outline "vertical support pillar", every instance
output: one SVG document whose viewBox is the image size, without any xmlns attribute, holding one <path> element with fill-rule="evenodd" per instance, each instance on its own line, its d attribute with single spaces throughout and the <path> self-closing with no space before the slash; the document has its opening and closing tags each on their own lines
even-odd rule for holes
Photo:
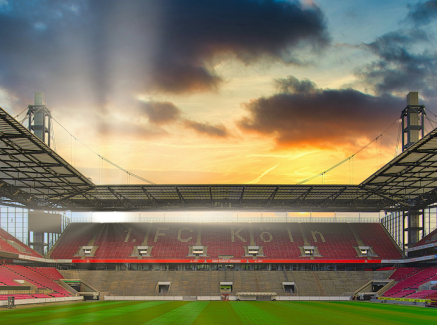
<svg viewBox="0 0 437 325">
<path fill-rule="evenodd" d="M 402 243 L 403 249 L 404 253 L 405 253 L 407 246 L 406 241 L 405 234 L 407 230 L 407 228 L 405 226 L 405 220 L 406 214 L 405 216 L 405 211 L 402 211 L 402 236 L 403 234 Z"/>
<path fill-rule="evenodd" d="M 33 232 L 33 241 L 29 244 L 33 245 L 33 249 L 37 252 L 43 256 L 44 256 L 44 233 L 40 232 Z"/>
<path fill-rule="evenodd" d="M 424 105 L 419 105 L 418 92 L 410 92 L 407 96 L 407 107 L 403 110 L 401 115 L 402 123 L 402 149 L 403 151 L 418 141 L 422 137 L 424 136 L 424 117 L 426 113 Z"/>
<path fill-rule="evenodd" d="M 407 227 L 408 235 L 408 246 L 409 248 L 416 244 L 421 238 L 420 237 L 420 233 L 421 229 L 423 232 L 423 227 L 420 226 L 421 213 L 423 218 L 423 209 L 422 212 L 419 210 L 411 210 L 409 211 L 408 212 L 408 229 Z"/>
<path fill-rule="evenodd" d="M 422 213 L 422 237 L 419 239 L 423 239 L 421 238 L 425 237 L 426 231 L 425 214 L 425 210 L 423 208 Z"/>
<path fill-rule="evenodd" d="M 401 233 L 403 229 L 401 226 L 401 221 L 403 221 L 403 214 L 402 216 L 400 211 L 398 211 L 396 216 L 395 223 L 396 230 L 398 242 L 398 244 L 403 243 L 403 236 L 401 239 Z"/>
</svg>

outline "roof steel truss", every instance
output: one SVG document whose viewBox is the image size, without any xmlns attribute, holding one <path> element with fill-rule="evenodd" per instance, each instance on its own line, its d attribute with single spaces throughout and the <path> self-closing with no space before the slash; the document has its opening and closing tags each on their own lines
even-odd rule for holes
<svg viewBox="0 0 437 325">
<path fill-rule="evenodd" d="M 104 210 L 112 211 L 131 210 L 203 210 L 208 209 L 249 210 L 268 209 L 274 211 L 379 211 L 387 206 L 392 205 L 396 202 L 371 193 L 356 185 L 223 185 L 119 185 L 115 186 L 97 186 L 92 190 L 79 194 L 64 201 L 64 207 L 75 211 Z M 94 200 L 105 203 L 93 208 L 89 202 Z"/>
<path fill-rule="evenodd" d="M 0 109 L 0 183 L 8 186 L 0 186 L 0 192 L 3 204 L 11 204 L 15 202 L 23 205 L 22 198 L 26 198 L 26 206 L 45 206 L 50 199 L 59 198 L 91 189 L 94 185 L 84 176 L 36 137 L 26 128 L 18 122 L 4 110 Z M 7 188 L 14 188 L 14 191 L 6 191 Z M 32 199 L 28 199 L 29 194 Z"/>
<path fill-rule="evenodd" d="M 96 186 L 52 150 L 6 112 L 0 108 L 0 203 L 31 208 L 48 209 L 60 209 L 76 211 L 199 210 L 209 209 L 292 211 L 379 211 L 385 209 L 407 209 L 426 206 L 437 201 L 437 130 L 433 131 L 386 165 L 360 185 L 249 185 L 244 184 L 226 185 L 214 184 L 194 185 L 114 185 Z"/>
<path fill-rule="evenodd" d="M 375 194 L 390 198 L 398 202 L 398 206 L 402 209 L 421 208 L 425 207 L 437 201 L 437 128 L 395 158 L 366 180 L 362 184 L 365 188 Z"/>
</svg>

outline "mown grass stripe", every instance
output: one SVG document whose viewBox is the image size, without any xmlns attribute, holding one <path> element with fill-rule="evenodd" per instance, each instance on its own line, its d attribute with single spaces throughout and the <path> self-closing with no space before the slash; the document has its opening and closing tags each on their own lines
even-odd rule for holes
<svg viewBox="0 0 437 325">
<path fill-rule="evenodd" d="M 359 314 L 346 312 L 342 310 L 338 311 L 331 307 L 327 309 L 321 307 L 319 302 L 301 301 L 303 302 L 277 302 L 277 307 L 285 309 L 287 311 L 282 311 L 276 310 L 283 315 L 288 315 L 290 321 L 294 324 L 314 324 L 314 325 L 322 323 L 331 324 L 375 324 L 375 323 L 370 314 L 364 317 Z M 382 320 L 378 320 L 377 325 L 393 324 L 389 322 L 387 323 Z"/>
<path fill-rule="evenodd" d="M 10 321 L 14 320 L 14 324 L 28 324 L 32 321 L 39 318 L 44 319 L 55 317 L 59 314 L 67 315 L 75 315 L 78 313 L 89 312 L 101 310 L 105 310 L 113 308 L 118 305 L 125 305 L 131 302 L 110 302 L 109 304 L 101 302 L 94 302 L 92 303 L 88 303 L 72 304 L 67 307 L 63 306 L 48 306 L 38 307 L 26 309 L 22 309 L 6 310 L 0 313 L 0 320 L 3 322 Z"/>
<path fill-rule="evenodd" d="M 118 302 L 113 301 L 109 302 L 96 301 L 94 302 L 73 302 L 69 304 L 65 305 L 48 304 L 30 305 L 29 308 L 22 308 L 4 309 L 0 309 L 0 314 L 3 318 L 6 315 L 21 314 L 19 315 L 30 314 L 36 312 L 45 311 L 49 312 L 50 311 L 66 310 L 75 309 L 83 309 L 94 308 L 103 304 L 106 303 L 118 304 L 127 303 L 126 301 L 116 301 Z"/>
<path fill-rule="evenodd" d="M 193 325 L 202 325 L 206 324 L 211 325 L 224 325 L 243 324 L 240 319 L 238 315 L 233 308 L 231 302 L 211 301 L 208 305 L 198 316 L 193 323 Z"/>
<path fill-rule="evenodd" d="M 76 303 L 68 305 L 45 306 L 25 309 L 7 310 L 0 311 L 0 325 L 7 324 L 80 324 L 97 325 L 124 324 L 128 325 L 141 324 L 208 324 L 217 325 L 224 324 L 228 325 L 239 324 L 303 324 L 307 325 L 334 324 L 356 325 L 369 324 L 387 325 L 396 324 L 437 324 L 437 310 L 428 308 L 359 302 L 322 302 L 312 301 L 290 302 L 285 301 L 269 302 L 213 302 L 199 301 L 195 302 L 173 301 L 153 301 L 149 302 L 137 301 L 123 301 L 121 302 L 98 302 Z"/>
<path fill-rule="evenodd" d="M 114 324 L 122 324 L 131 325 L 142 324 L 158 317 L 182 306 L 188 304 L 188 302 L 179 301 L 175 301 L 169 302 L 166 301 L 161 304 L 151 306 L 150 308 L 138 310 L 133 312 L 128 312 L 124 314 L 109 318 L 105 319 L 104 322 L 105 325 Z M 103 323 L 100 321 L 95 321 L 86 323 L 88 325 L 96 325 Z M 150 304 L 153 302 L 147 302 L 144 304 Z"/>
<path fill-rule="evenodd" d="M 326 304 L 335 305 L 341 308 L 347 308 L 354 305 L 354 308 L 360 308 L 364 310 L 376 312 L 382 311 L 387 312 L 395 311 L 400 313 L 421 315 L 426 314 L 434 315 L 437 311 L 436 309 L 428 308 L 425 309 L 421 308 L 414 308 L 414 306 L 408 306 L 392 304 L 380 303 L 361 302 L 355 301 L 351 301 L 347 302 L 319 302 L 321 305 Z"/>
<path fill-rule="evenodd" d="M 397 305 L 389 305 L 384 308 L 377 308 L 378 312 L 375 312 L 375 304 L 370 303 L 356 302 L 341 303 L 337 302 L 319 302 L 318 307 L 319 309 L 323 309 L 327 312 L 332 313 L 334 312 L 343 314 L 351 319 L 355 315 L 372 319 L 380 324 L 386 323 L 392 325 L 394 321 L 398 324 L 428 324 L 431 322 L 437 322 L 437 311 L 435 310 L 411 306 L 404 307 Z M 409 308 L 408 312 L 405 311 Z"/>
<path fill-rule="evenodd" d="M 277 315 L 258 308 L 266 302 L 248 302 L 250 301 L 242 302 L 230 302 L 233 308 L 239 317 L 242 325 L 243 324 L 289 324 L 289 322 L 285 322 Z"/>
<path fill-rule="evenodd" d="M 237 310 L 241 308 L 246 309 L 244 317 L 243 324 L 264 324 L 269 321 L 273 324 L 311 324 L 320 325 L 321 323 L 332 324 L 349 324 L 350 320 L 341 316 L 343 315 L 333 315 L 317 309 L 317 303 L 310 302 L 308 306 L 305 302 L 255 302 L 243 302 L 245 304 L 238 307 L 242 302 L 235 302 L 232 306 Z M 361 322 L 360 318 L 355 319 L 355 324 L 368 324 Z M 252 306 L 249 310 L 248 305 Z"/>
<path fill-rule="evenodd" d="M 162 315 L 152 320 L 144 323 L 149 325 L 158 324 L 172 324 L 185 325 L 192 324 L 198 316 L 207 306 L 211 302 L 203 301 L 195 301 L 180 307 Z"/>
<path fill-rule="evenodd" d="M 62 317 L 62 324 L 88 324 L 96 322 L 100 324 L 104 323 L 107 324 L 113 323 L 114 317 L 121 316 L 125 321 L 130 318 L 131 318 L 134 313 L 138 311 L 142 313 L 147 309 L 155 306 L 168 303 L 164 301 L 155 301 L 153 302 L 135 302 L 134 304 L 127 306 L 128 305 L 123 305 L 119 307 L 106 309 L 93 312 L 88 312 L 83 314 L 75 315 L 70 315 L 67 317 Z M 55 325 L 60 323 L 61 319 L 57 318 L 49 321 L 48 320 L 44 320 L 40 322 L 32 323 L 38 325 Z"/>
<path fill-rule="evenodd" d="M 278 324 L 320 324 L 321 320 L 323 320 L 325 315 L 322 313 L 319 314 L 317 310 L 314 309 L 308 310 L 305 305 L 294 304 L 290 304 L 284 305 L 280 303 L 276 302 L 263 302 L 265 303 L 257 304 L 257 308 L 263 310 L 267 313 L 273 314 L 280 318 L 275 322 Z M 307 316 L 311 313 L 311 317 Z"/>
</svg>

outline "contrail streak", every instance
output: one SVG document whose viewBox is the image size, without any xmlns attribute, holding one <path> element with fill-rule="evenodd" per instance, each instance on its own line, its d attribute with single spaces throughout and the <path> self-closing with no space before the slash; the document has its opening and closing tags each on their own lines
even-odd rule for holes
<svg viewBox="0 0 437 325">
<path fill-rule="evenodd" d="M 278 164 L 276 165 L 271 168 L 267 170 L 255 179 L 252 179 L 254 180 L 248 182 L 247 184 L 254 184 L 258 183 L 261 179 L 263 177 L 271 171 L 280 165 L 281 164 Z"/>
</svg>

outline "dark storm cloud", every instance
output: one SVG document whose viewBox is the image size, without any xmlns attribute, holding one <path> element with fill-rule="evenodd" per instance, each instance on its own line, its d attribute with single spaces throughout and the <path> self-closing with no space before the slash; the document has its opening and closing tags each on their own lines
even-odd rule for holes
<svg viewBox="0 0 437 325">
<path fill-rule="evenodd" d="M 131 95 L 154 90 L 177 93 L 215 90 L 222 80 L 213 67 L 218 57 L 235 57 L 247 64 L 264 60 L 288 63 L 299 62 L 298 51 L 306 46 L 316 53 L 330 43 L 323 12 L 314 5 L 303 6 L 298 2 L 266 0 L 147 0 L 39 1 L 23 0 L 0 3 L 0 86 L 20 98 L 24 98 L 22 105 L 29 104 L 33 91 L 43 91 L 47 93 L 48 103 L 52 106 L 62 107 L 73 104 L 79 109 L 88 105 L 101 108 L 102 112 L 108 112 L 108 104 L 118 101 L 115 106 L 122 106 Z"/>
<path fill-rule="evenodd" d="M 227 138 L 229 135 L 227 128 L 222 124 L 221 123 L 214 125 L 212 125 L 208 123 L 201 123 L 187 119 L 183 121 L 184 126 L 189 129 L 193 130 L 199 134 L 204 135 L 215 138 Z"/>
<path fill-rule="evenodd" d="M 437 65 L 437 53 L 432 49 L 427 49 L 429 42 L 432 42 L 432 38 L 425 32 L 419 29 L 413 29 L 409 30 L 402 30 L 385 34 L 377 39 L 372 43 L 363 46 L 376 55 L 378 59 L 361 68 L 356 70 L 357 77 L 379 94 L 388 93 L 397 93 L 401 92 L 406 93 L 410 91 L 418 91 L 426 97 L 436 97 L 436 92 L 437 78 L 435 72 Z"/>
<path fill-rule="evenodd" d="M 222 124 L 213 125 L 206 122 L 202 123 L 188 119 L 182 117 L 183 113 L 177 106 L 170 102 L 148 101 L 150 102 L 141 102 L 138 106 L 138 111 L 140 115 L 144 114 L 147 118 L 149 123 L 154 126 L 161 126 L 178 123 L 184 128 L 195 131 L 196 133 L 213 138 L 225 138 L 229 136 L 227 128 Z"/>
<path fill-rule="evenodd" d="M 279 78 L 274 81 L 279 92 L 282 93 L 294 93 L 292 94 L 300 93 L 307 94 L 314 93 L 318 90 L 316 84 L 308 79 L 298 80 L 295 76 L 290 76 L 287 78 Z"/>
<path fill-rule="evenodd" d="M 301 81 L 291 76 L 287 79 L 275 80 L 281 85 L 287 85 L 282 92 L 269 97 L 263 97 L 246 104 L 248 115 L 236 123 L 241 130 L 272 137 L 276 140 L 278 147 L 304 147 L 309 146 L 322 148 L 327 147 L 349 145 L 356 146 L 361 137 L 372 139 L 377 136 L 399 117 L 399 112 L 405 105 L 404 101 L 387 95 L 379 97 L 368 95 L 352 89 L 330 90 L 318 89 L 315 84 L 308 80 Z"/>
<path fill-rule="evenodd" d="M 409 11 L 405 19 L 401 21 L 404 28 L 384 34 L 371 43 L 363 45 L 360 47 L 371 52 L 377 57 L 372 62 L 355 70 L 356 76 L 369 88 L 380 94 L 389 93 L 393 94 L 406 93 L 410 91 L 417 91 L 426 98 L 437 98 L 437 78 L 435 72 L 437 65 L 437 53 L 434 46 L 435 42 L 435 36 L 432 29 L 425 26 L 437 18 L 437 1 L 425 1 L 408 6 Z"/>
<path fill-rule="evenodd" d="M 179 108 L 176 107 L 173 103 L 169 102 L 164 102 L 150 101 L 141 104 L 140 110 L 144 112 L 148 119 L 151 124 L 160 125 L 171 123 L 177 121 L 180 117 L 181 112 Z"/>
<path fill-rule="evenodd" d="M 107 58 L 101 46 L 104 39 L 104 32 L 94 27 L 94 22 L 97 26 L 99 19 L 91 11 L 87 1 L 75 1 L 71 0 L 61 1 L 9 1 L 4 5 L 0 6 L 0 70 L 0 86 L 19 98 L 18 106 L 24 107 L 33 102 L 33 92 L 42 91 L 46 93 L 48 106 L 56 111 L 65 110 L 74 106 L 75 113 L 90 107 L 103 109 L 110 96 L 109 80 L 111 76 L 106 66 Z"/>
<path fill-rule="evenodd" d="M 251 63 L 260 59 L 277 60 L 288 63 L 294 63 L 298 60 L 293 52 L 294 48 L 306 44 L 311 46 L 314 51 L 318 51 L 329 43 L 329 39 L 326 29 L 324 16 L 318 7 L 314 6 L 303 7 L 299 2 L 264 0 L 237 0 L 205 1 L 193 0 L 181 1 L 169 0 L 165 2 L 163 13 L 165 20 L 162 25 L 161 44 L 155 56 L 152 85 L 161 90 L 173 92 L 196 91 L 215 88 L 221 80 L 205 63 L 218 54 L 232 54 L 245 63 Z"/>
<path fill-rule="evenodd" d="M 407 21 L 411 21 L 417 26 L 428 25 L 431 21 L 437 17 L 437 0 L 429 0 L 431 1 L 420 2 L 408 6 L 410 10 L 407 16 Z"/>
</svg>

